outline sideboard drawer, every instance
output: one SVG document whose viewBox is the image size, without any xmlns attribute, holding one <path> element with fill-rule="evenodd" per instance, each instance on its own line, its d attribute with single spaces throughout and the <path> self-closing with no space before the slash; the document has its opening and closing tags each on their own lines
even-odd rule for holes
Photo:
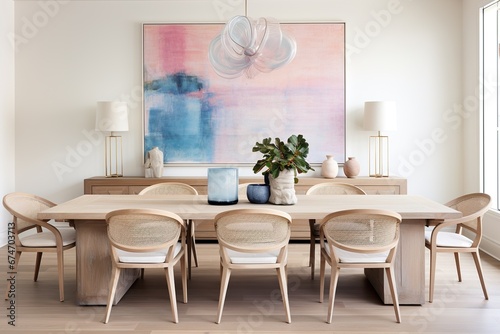
<svg viewBox="0 0 500 334">
<path fill-rule="evenodd" d="M 123 195 L 129 194 L 129 187 L 127 186 L 101 186 L 96 185 L 92 186 L 92 194 L 97 194 L 104 195 L 102 194 L 112 195 L 116 195 L 125 194 Z"/>
<path fill-rule="evenodd" d="M 363 185 L 362 188 L 368 195 L 397 195 L 401 194 L 401 192 L 399 186 L 386 185 L 382 186 Z"/>
</svg>

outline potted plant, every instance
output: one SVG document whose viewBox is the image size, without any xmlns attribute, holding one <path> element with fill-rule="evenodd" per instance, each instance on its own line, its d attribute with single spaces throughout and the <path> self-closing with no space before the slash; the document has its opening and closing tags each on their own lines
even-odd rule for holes
<svg viewBox="0 0 500 334">
<path fill-rule="evenodd" d="M 270 137 L 262 140 L 262 142 L 256 142 L 255 146 L 252 148 L 252 152 L 259 152 L 263 154 L 263 158 L 257 161 L 253 168 L 254 173 L 258 173 L 265 168 L 263 175 L 268 177 L 271 190 L 269 201 L 275 204 L 294 204 L 298 201 L 295 195 L 294 183 L 298 183 L 298 174 L 306 173 L 310 170 L 314 170 L 306 160 L 309 150 L 309 145 L 302 134 L 290 136 L 285 144 L 280 138 L 275 138 L 274 143 Z"/>
</svg>

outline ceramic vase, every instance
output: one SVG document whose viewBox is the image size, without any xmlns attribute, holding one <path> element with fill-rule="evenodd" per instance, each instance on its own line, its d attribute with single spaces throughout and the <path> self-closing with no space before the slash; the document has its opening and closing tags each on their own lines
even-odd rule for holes
<svg viewBox="0 0 500 334">
<path fill-rule="evenodd" d="M 280 172 L 277 178 L 275 178 L 271 175 L 269 176 L 270 188 L 270 193 L 269 202 L 275 204 L 280 204 L 289 205 L 297 203 L 297 198 L 295 193 L 294 182 L 294 170 L 284 170 Z"/>
<path fill-rule="evenodd" d="M 145 166 L 145 177 L 149 177 L 160 178 L 163 176 L 163 165 L 164 161 L 163 156 L 164 158 L 163 152 L 157 147 L 155 147 L 149 151 L 148 150 Z"/>
<path fill-rule="evenodd" d="M 263 204 L 268 202 L 270 195 L 270 186 L 267 184 L 249 184 L 247 187 L 247 193 L 246 191 L 247 199 L 252 203 L 259 204 Z"/>
<path fill-rule="evenodd" d="M 345 176 L 349 178 L 353 178 L 359 175 L 360 170 L 360 166 L 358 161 L 357 161 L 355 157 L 348 157 L 348 159 L 344 164 L 343 168 Z"/>
<path fill-rule="evenodd" d="M 326 178 L 333 178 L 337 177 L 338 173 L 338 164 L 336 160 L 335 161 L 332 155 L 326 155 L 327 159 L 323 161 L 321 168 L 321 175 Z"/>
</svg>

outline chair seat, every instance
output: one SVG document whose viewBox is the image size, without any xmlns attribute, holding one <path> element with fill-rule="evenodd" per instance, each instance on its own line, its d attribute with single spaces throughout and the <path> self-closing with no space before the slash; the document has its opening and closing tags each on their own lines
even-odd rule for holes
<svg viewBox="0 0 500 334">
<path fill-rule="evenodd" d="M 341 263 L 381 263 L 386 262 L 387 257 L 389 253 L 389 251 L 384 252 L 380 253 L 367 253 L 367 254 L 351 252 L 335 247 L 334 248 L 335 254 L 337 255 Z M 330 249 L 327 243 L 325 241 L 325 250 L 330 257 Z"/>
<path fill-rule="evenodd" d="M 231 263 L 236 264 L 269 264 L 276 263 L 279 254 L 279 250 L 269 252 L 261 253 L 249 253 L 239 252 L 232 250 L 228 249 L 227 251 L 231 261 Z"/>
<path fill-rule="evenodd" d="M 120 262 L 125 263 L 161 263 L 165 262 L 167 254 L 168 248 L 159 251 L 140 253 L 124 251 L 125 250 L 116 249 Z M 175 245 L 174 254 L 174 258 L 181 251 L 182 247 L 181 243 L 179 242 Z"/>
<path fill-rule="evenodd" d="M 437 237 L 436 246 L 441 247 L 448 247 L 467 248 L 472 247 L 473 241 L 463 235 L 457 233 L 451 232 L 443 232 L 439 232 Z M 425 230 L 425 242 L 429 245 L 431 238 L 432 234 L 432 230 Z"/>
<path fill-rule="evenodd" d="M 48 231 L 42 231 L 44 232 L 34 234 L 27 236 L 20 236 L 19 239 L 23 247 L 56 247 L 56 241 L 55 236 L 52 232 Z M 58 230 L 61 234 L 63 241 L 63 246 L 67 246 L 76 242 L 76 231 L 72 228 L 62 228 Z"/>
</svg>

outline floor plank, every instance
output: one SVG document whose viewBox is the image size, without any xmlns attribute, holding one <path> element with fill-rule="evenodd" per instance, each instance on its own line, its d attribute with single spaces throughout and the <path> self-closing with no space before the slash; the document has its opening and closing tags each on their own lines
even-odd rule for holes
<svg viewBox="0 0 500 334">
<path fill-rule="evenodd" d="M 113 307 L 109 324 L 102 324 L 105 307 L 75 306 L 75 249 L 66 252 L 65 302 L 58 302 L 57 272 L 55 256 L 45 253 L 38 282 L 32 282 L 35 256 L 31 254 L 23 254 L 16 279 L 15 318 L 15 327 L 9 325 L 9 299 L 4 302 L 4 315 L 0 323 L 0 333 L 120 333 L 129 332 L 140 333 L 307 333 L 413 333 L 417 332 L 434 333 L 497 333 L 500 325 L 500 262 L 483 253 L 482 259 L 490 300 L 484 300 L 471 256 L 462 256 L 462 266 L 463 282 L 457 283 L 453 257 L 446 254 L 439 254 L 434 303 L 421 306 L 401 306 L 403 324 L 396 324 L 392 306 L 384 306 L 360 270 L 343 270 L 340 277 L 332 324 L 326 324 L 327 303 L 319 304 L 319 263 L 315 280 L 311 282 L 308 266 L 308 243 L 294 243 L 290 245 L 288 276 L 292 324 L 286 324 L 275 271 L 234 272 L 231 279 L 221 324 L 215 324 L 219 289 L 218 245 L 211 243 L 197 243 L 200 267 L 194 268 L 188 290 L 189 300 L 187 304 L 178 301 L 179 324 L 172 323 L 172 319 L 165 277 L 161 270 L 146 270 L 145 279 L 136 282 L 118 305 Z M 6 247 L 2 247 L 0 269 L 4 276 L 7 271 Z M 180 275 L 176 274 L 176 286 L 180 298 Z"/>
</svg>

